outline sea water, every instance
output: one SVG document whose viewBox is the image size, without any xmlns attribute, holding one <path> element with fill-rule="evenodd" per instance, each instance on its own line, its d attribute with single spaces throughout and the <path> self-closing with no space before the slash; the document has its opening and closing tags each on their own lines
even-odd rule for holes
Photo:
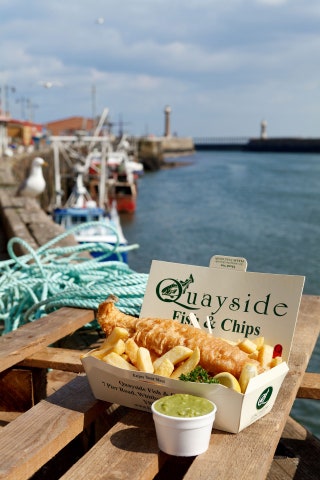
<svg viewBox="0 0 320 480">
<path fill-rule="evenodd" d="M 189 157 L 180 157 L 181 166 L 145 174 L 138 184 L 138 195 L 137 210 L 133 216 L 122 215 L 121 220 L 125 235 L 130 243 L 138 243 L 140 248 L 129 253 L 130 267 L 139 272 L 148 273 L 153 259 L 204 266 L 208 266 L 211 256 L 217 254 L 244 257 L 248 262 L 248 271 L 298 275 L 306 276 L 304 294 L 320 295 L 319 265 L 320 261 L 320 154 L 299 154 L 211 151 L 197 153 Z M 295 401 L 291 415 L 320 438 L 320 402 L 316 400 L 299 400 Z M 320 339 L 309 363 L 308 371 L 320 372 Z"/>
</svg>

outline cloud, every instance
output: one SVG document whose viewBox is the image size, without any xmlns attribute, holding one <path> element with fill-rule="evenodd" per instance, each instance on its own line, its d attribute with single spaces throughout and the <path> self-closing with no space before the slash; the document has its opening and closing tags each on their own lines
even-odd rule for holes
<svg viewBox="0 0 320 480">
<path fill-rule="evenodd" d="M 289 2 L 287 1 L 289 0 L 257 0 L 257 3 L 260 4 L 270 6 L 281 6 Z"/>
<path fill-rule="evenodd" d="M 96 87 L 97 110 L 109 107 L 111 116 L 129 116 L 132 133 L 140 134 L 147 123 L 155 134 L 163 131 L 163 107 L 171 104 L 173 127 L 179 134 L 193 135 L 235 135 L 240 132 L 256 131 L 263 116 L 269 115 L 269 131 L 278 134 L 315 134 L 320 120 L 316 106 L 320 68 L 316 60 L 320 45 L 319 23 L 320 7 L 318 0 L 229 0 L 225 2 L 218 0 L 134 0 L 111 1 L 97 0 L 53 0 L 49 2 L 13 0 L 0 0 L 1 15 L 0 22 L 0 85 L 15 85 L 17 98 L 24 96 L 37 104 L 36 120 L 43 122 L 73 115 L 91 116 L 92 112 L 92 86 Z M 46 89 L 38 85 L 40 81 L 59 83 L 63 87 Z M 15 116 L 21 112 L 13 97 L 10 102 Z M 294 117 L 293 112 L 299 110 L 306 115 Z"/>
</svg>

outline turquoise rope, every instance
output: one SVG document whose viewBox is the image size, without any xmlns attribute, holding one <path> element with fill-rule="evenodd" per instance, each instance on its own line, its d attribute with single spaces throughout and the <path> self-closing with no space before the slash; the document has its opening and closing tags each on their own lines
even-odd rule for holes
<svg viewBox="0 0 320 480">
<path fill-rule="evenodd" d="M 109 294 L 115 294 L 119 299 L 117 306 L 124 312 L 133 315 L 139 315 L 145 291 L 148 275 L 135 272 L 122 260 L 121 254 L 136 249 L 138 245 L 119 246 L 119 237 L 115 245 L 100 243 L 89 243 L 63 247 L 54 245 L 69 235 L 73 235 L 80 230 L 87 227 L 103 225 L 103 222 L 89 222 L 84 225 L 80 225 L 61 234 L 36 250 L 21 238 L 15 237 L 8 242 L 7 250 L 10 258 L 0 262 L 0 319 L 3 323 L 4 328 L 2 333 L 7 333 L 18 328 L 23 324 L 34 321 L 61 307 L 70 307 L 96 310 L 99 304 L 106 299 Z M 13 249 L 17 244 L 21 245 L 28 253 L 22 256 L 16 256 Z M 99 258 L 82 256 L 84 252 L 90 253 L 98 251 L 102 254 Z M 116 255 L 118 260 L 108 260 L 111 255 Z"/>
</svg>

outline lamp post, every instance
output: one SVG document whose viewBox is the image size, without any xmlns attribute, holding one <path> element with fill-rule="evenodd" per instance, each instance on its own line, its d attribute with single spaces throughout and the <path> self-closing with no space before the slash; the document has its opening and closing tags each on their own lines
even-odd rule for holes
<svg viewBox="0 0 320 480">
<path fill-rule="evenodd" d="M 92 128 L 94 133 L 96 126 L 96 87 L 93 83 L 91 92 L 92 94 Z"/>
<path fill-rule="evenodd" d="M 2 110 L 4 115 L 8 117 L 10 116 L 10 110 L 9 106 L 10 102 L 10 93 L 15 93 L 17 89 L 13 86 L 9 85 L 5 85 L 2 87 L 0 87 L 1 99 L 1 104 Z"/>
<path fill-rule="evenodd" d="M 17 103 L 21 104 L 21 119 L 24 120 L 26 119 L 25 110 L 26 105 L 28 101 L 29 100 L 24 97 L 21 97 L 17 99 L 16 102 Z"/>
<path fill-rule="evenodd" d="M 35 109 L 38 108 L 38 105 L 33 103 L 30 99 L 28 99 L 26 100 L 27 108 L 27 118 L 30 122 L 34 122 L 34 119 Z"/>
</svg>

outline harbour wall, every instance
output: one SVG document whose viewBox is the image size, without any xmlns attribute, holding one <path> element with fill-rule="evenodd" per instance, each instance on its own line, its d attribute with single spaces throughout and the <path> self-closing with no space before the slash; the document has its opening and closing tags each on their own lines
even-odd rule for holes
<svg viewBox="0 0 320 480">
<path fill-rule="evenodd" d="M 200 137 L 194 139 L 194 146 L 196 151 L 207 150 L 232 150 L 243 151 L 262 152 L 303 153 L 320 153 L 320 138 L 279 137 L 269 138 L 228 137 L 208 137 L 198 138 Z"/>
<path fill-rule="evenodd" d="M 166 158 L 188 155 L 192 155 L 195 151 L 193 139 L 188 137 L 184 138 L 182 137 L 166 136 L 164 137 L 143 137 L 137 140 L 137 152 L 138 160 L 143 163 L 145 170 L 149 170 L 151 171 L 160 169 L 165 162 Z"/>
<path fill-rule="evenodd" d="M 273 152 L 296 153 L 320 153 L 320 139 L 314 138 L 268 138 L 266 139 L 250 139 L 245 148 L 246 151 L 263 152 Z"/>
</svg>

